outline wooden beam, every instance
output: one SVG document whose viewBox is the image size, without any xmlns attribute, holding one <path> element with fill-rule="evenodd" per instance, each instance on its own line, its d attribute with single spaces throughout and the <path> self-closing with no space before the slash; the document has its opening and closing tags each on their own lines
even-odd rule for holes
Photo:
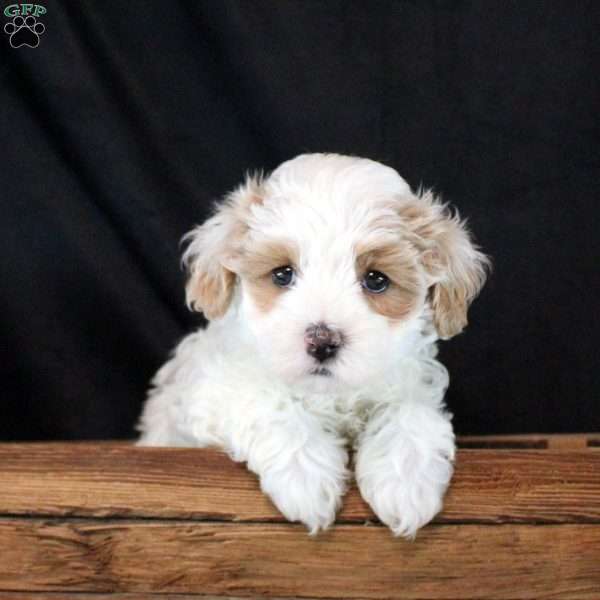
<svg viewBox="0 0 600 600">
<path fill-rule="evenodd" d="M 248 600 L 248 597 L 232 596 L 216 596 L 212 594 L 207 595 L 203 594 L 171 594 L 151 593 L 147 592 L 142 594 L 136 593 L 98 593 L 76 592 L 4 592 L 0 591 L 0 600 Z M 273 597 L 269 600 L 299 600 L 299 597 L 291 598 L 275 598 Z M 304 597 L 301 600 L 318 600 Z"/>
<path fill-rule="evenodd" d="M 143 600 L 233 597 L 457 600 L 559 598 L 597 600 L 600 586 L 600 453 L 590 439 L 528 437 L 515 439 L 462 439 L 469 448 L 458 452 L 456 474 L 438 522 L 423 529 L 414 543 L 393 538 L 385 527 L 379 526 L 353 486 L 333 530 L 311 538 L 301 526 L 287 524 L 261 492 L 256 477 L 215 450 L 136 448 L 124 443 L 28 444 L 0 444 L 0 600 Z M 494 449 L 476 449 L 491 442 Z"/>
<path fill-rule="evenodd" d="M 212 450 L 147 448 L 136 448 L 125 444 L 103 443 L 45 443 L 41 444 L 0 444 L 0 515 L 22 515 L 67 517 L 181 519 L 257 522 L 283 522 L 281 516 L 259 489 L 256 477 L 221 453 Z M 455 476 L 445 502 L 445 509 L 436 521 L 444 523 L 508 523 L 529 522 L 540 523 L 600 523 L 600 452 L 593 450 L 566 451 L 540 450 L 471 450 L 458 451 Z M 372 521 L 375 517 L 353 486 L 345 499 L 338 521 L 344 523 Z"/>
<path fill-rule="evenodd" d="M 495 526 L 473 525 L 434 525 L 423 530 L 414 542 L 393 538 L 385 528 L 374 526 L 341 525 L 317 537 L 309 537 L 299 525 L 118 521 L 93 523 L 83 521 L 51 522 L 35 519 L 7 519 L 0 522 L 0 589 L 15 591 L 120 592 L 176 594 L 195 593 L 240 596 L 303 596 L 320 598 L 474 599 L 484 597 L 497 599 L 590 598 L 600 590 L 600 525 L 511 525 Z"/>
<path fill-rule="evenodd" d="M 573 450 L 594 449 L 600 447 L 600 434 L 532 434 L 464 436 L 458 438 L 458 446 L 464 448 L 515 449 L 548 449 L 569 451 Z"/>
</svg>

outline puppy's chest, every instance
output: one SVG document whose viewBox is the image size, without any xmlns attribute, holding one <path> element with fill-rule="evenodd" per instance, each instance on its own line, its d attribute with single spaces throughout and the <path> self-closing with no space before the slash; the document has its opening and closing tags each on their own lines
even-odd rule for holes
<svg viewBox="0 0 600 600">
<path fill-rule="evenodd" d="M 339 435 L 352 441 L 361 433 L 376 407 L 375 401 L 369 398 L 361 396 L 348 396 L 319 395 L 302 398 L 302 404 L 307 410 L 317 416 L 326 428 L 333 430 Z"/>
</svg>

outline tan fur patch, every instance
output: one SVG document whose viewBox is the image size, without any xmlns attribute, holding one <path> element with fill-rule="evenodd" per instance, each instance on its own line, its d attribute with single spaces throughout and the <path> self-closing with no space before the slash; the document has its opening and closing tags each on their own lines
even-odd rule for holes
<svg viewBox="0 0 600 600">
<path fill-rule="evenodd" d="M 429 191 L 414 197 L 403 199 L 397 211 L 408 229 L 415 237 L 412 241 L 420 251 L 422 264 L 433 279 L 438 281 L 431 287 L 429 295 L 434 315 L 434 323 L 438 332 L 444 340 L 461 332 L 467 323 L 467 311 L 470 304 L 483 286 L 490 263 L 489 259 L 477 249 L 464 222 L 444 205 Z"/>
<path fill-rule="evenodd" d="M 379 294 L 369 292 L 364 290 L 365 299 L 375 311 L 393 320 L 400 320 L 405 318 L 413 311 L 422 292 L 422 285 L 416 262 L 417 258 L 415 251 L 408 242 L 369 247 L 365 246 L 357 248 L 356 273 L 360 282 L 368 271 L 375 270 L 384 273 L 390 280 L 390 284 L 387 290 Z"/>
<path fill-rule="evenodd" d="M 298 265 L 298 252 L 294 245 L 283 241 L 270 240 L 250 244 L 236 262 L 236 270 L 243 279 L 244 284 L 261 312 L 267 312 L 274 306 L 280 295 L 286 293 L 286 289 L 278 287 L 273 283 L 271 274 L 274 268 L 288 265 L 293 266 Z"/>
<path fill-rule="evenodd" d="M 460 288 L 447 287 L 440 285 L 435 285 L 431 290 L 430 297 L 431 303 L 434 313 L 434 323 L 439 334 L 442 339 L 447 339 L 461 332 L 467 324 L 468 297 L 464 291 Z"/>
<path fill-rule="evenodd" d="M 203 272 L 192 274 L 188 283 L 186 291 L 195 310 L 201 310 L 209 321 L 224 316 L 232 297 L 236 277 L 235 274 L 225 269 L 218 268 L 217 272 L 213 274 Z"/>
<path fill-rule="evenodd" d="M 183 258 L 190 272 L 190 276 L 186 288 L 186 298 L 189 306 L 195 310 L 202 311 L 209 320 L 221 317 L 225 314 L 231 301 L 236 280 L 235 268 L 230 267 L 242 252 L 245 237 L 248 231 L 247 219 L 250 207 L 263 202 L 262 180 L 260 176 L 247 177 L 246 182 L 229 194 L 219 207 L 218 212 L 201 226 L 193 230 L 186 238 L 191 243 Z"/>
</svg>

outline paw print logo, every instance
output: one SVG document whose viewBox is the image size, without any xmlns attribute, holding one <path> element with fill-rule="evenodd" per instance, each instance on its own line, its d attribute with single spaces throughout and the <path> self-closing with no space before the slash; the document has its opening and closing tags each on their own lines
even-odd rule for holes
<svg viewBox="0 0 600 600">
<path fill-rule="evenodd" d="M 9 39 L 11 47 L 16 48 L 23 46 L 34 48 L 38 46 L 40 41 L 40 36 L 45 32 L 45 26 L 40 22 L 38 22 L 35 16 L 31 15 L 24 18 L 21 16 L 15 16 L 12 21 L 5 24 L 4 30 L 10 37 Z"/>
</svg>

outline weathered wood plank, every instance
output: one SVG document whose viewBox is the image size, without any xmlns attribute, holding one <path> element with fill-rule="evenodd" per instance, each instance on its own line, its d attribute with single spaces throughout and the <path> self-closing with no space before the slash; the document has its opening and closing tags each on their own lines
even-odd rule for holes
<svg viewBox="0 0 600 600">
<path fill-rule="evenodd" d="M 142 594 L 132 593 L 106 593 L 52 592 L 0 592 L 0 600 L 247 600 L 251 599 L 258 600 L 265 597 L 256 595 L 248 596 L 220 596 L 200 594 L 176 594 L 146 593 Z M 573 597 L 564 594 L 557 598 L 561 600 L 598 600 L 598 595 L 595 591 L 588 594 L 577 592 L 577 596 Z M 322 600 L 316 598 L 298 597 L 270 597 L 270 600 Z M 476 600 L 487 600 L 486 596 L 481 596 Z M 432 600 L 442 600 L 440 599 L 428 599 Z M 448 598 L 444 600 L 452 600 Z"/>
<path fill-rule="evenodd" d="M 593 449 L 600 447 L 600 434 L 589 433 L 585 434 L 525 434 L 493 435 L 463 436 L 458 438 L 458 445 L 463 448 L 515 449 L 546 449 L 570 451 L 570 450 Z"/>
<path fill-rule="evenodd" d="M 42 444 L 0 444 L 0 515 L 82 516 L 95 517 L 129 517 L 253 521 L 282 521 L 281 516 L 261 493 L 255 476 L 220 453 L 212 450 L 147 448 L 138 448 L 119 443 L 77 444 L 46 443 Z M 515 522 L 600 522 L 600 451 L 506 450 L 459 450 L 454 479 L 438 522 L 471 522 L 492 523 Z M 361 522 L 375 518 L 354 486 L 345 499 L 338 522 Z"/>
<path fill-rule="evenodd" d="M 265 596 L 221 596 L 198 594 L 192 594 L 146 593 L 142 594 L 134 593 L 102 593 L 68 592 L 4 592 L 0 591 L 0 600 L 248 600 L 251 598 L 259 600 Z M 578 595 L 576 600 L 598 600 L 597 594 L 592 596 L 584 596 Z M 299 597 L 270 597 L 270 600 L 300 600 Z M 321 600 L 322 599 L 303 597 L 301 600 Z M 478 600 L 485 600 L 483 597 Z"/>
<path fill-rule="evenodd" d="M 14 592 L 16 591 L 4 592 L 0 591 L 0 600 L 248 600 L 249 596 L 220 596 L 200 594 L 185 594 L 153 593 L 98 593 L 76 592 Z M 277 598 L 270 598 L 270 600 L 283 600 L 282 596 Z M 291 596 L 284 600 L 295 600 Z M 318 600 L 312 599 L 304 598 L 301 600 Z M 257 596 L 252 596 L 252 598 L 260 598 Z M 598 600 L 595 596 L 593 600 Z"/>
<path fill-rule="evenodd" d="M 250 598 L 260 599 L 258 596 L 245 597 L 235 596 L 220 596 L 200 594 L 176 594 L 146 593 L 142 594 L 134 593 L 97 593 L 75 592 L 4 592 L 0 591 L 0 600 L 247 600 Z M 270 600 L 283 600 L 282 596 L 277 598 L 270 598 Z M 295 598 L 289 597 L 284 600 L 295 600 Z M 312 599 L 304 598 L 301 600 L 318 600 Z M 592 599 L 597 600 L 597 596 Z"/>
<path fill-rule="evenodd" d="M 482 597 L 498 599 L 585 598 L 600 590 L 600 525 L 494 526 L 470 525 L 439 525 L 426 528 L 413 543 L 393 538 L 383 526 L 342 525 L 311 539 L 301 527 L 276 524 L 253 524 L 119 521 L 93 524 L 85 521 L 50 522 L 34 519 L 0 520 L 0 590 L 50 591 L 198 593 L 239 596 L 249 595 L 345 598 L 470 599 Z"/>
</svg>

